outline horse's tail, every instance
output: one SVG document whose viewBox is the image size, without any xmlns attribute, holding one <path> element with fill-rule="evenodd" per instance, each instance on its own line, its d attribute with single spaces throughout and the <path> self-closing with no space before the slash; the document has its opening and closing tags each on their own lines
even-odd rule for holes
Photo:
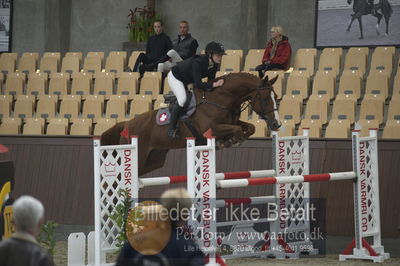
<svg viewBox="0 0 400 266">
<path fill-rule="evenodd" d="M 118 123 L 104 132 L 101 136 L 101 145 L 115 145 L 119 144 L 120 140 L 120 135 L 121 131 L 123 131 L 125 124 L 125 122 L 120 122 Z"/>
<path fill-rule="evenodd" d="M 381 0 L 381 5 L 382 11 L 387 18 L 391 18 L 389 17 L 393 14 L 393 10 L 391 5 L 388 0 Z"/>
</svg>

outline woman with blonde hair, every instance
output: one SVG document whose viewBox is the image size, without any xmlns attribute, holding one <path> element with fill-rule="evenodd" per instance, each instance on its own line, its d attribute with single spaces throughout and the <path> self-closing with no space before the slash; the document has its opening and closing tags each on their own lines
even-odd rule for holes
<svg viewBox="0 0 400 266">
<path fill-rule="evenodd" d="M 291 47 L 287 37 L 283 35 L 283 30 L 281 26 L 275 26 L 271 28 L 271 39 L 267 43 L 262 60 L 262 64 L 257 66 L 256 69 L 259 73 L 259 77 L 263 79 L 265 71 L 276 69 L 287 70 L 289 66 L 291 54 Z"/>
</svg>

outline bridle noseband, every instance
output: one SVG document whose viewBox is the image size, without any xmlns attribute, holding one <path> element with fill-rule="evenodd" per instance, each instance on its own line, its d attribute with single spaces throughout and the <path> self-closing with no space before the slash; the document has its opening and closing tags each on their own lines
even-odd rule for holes
<svg viewBox="0 0 400 266">
<path fill-rule="evenodd" d="M 261 97 L 261 90 L 265 89 L 266 90 L 268 89 L 265 87 L 258 86 L 257 89 L 256 94 L 253 98 L 249 99 L 249 103 L 246 107 L 250 104 L 253 106 L 254 106 L 254 99 L 256 98 L 259 100 L 261 109 L 261 114 L 258 115 L 264 120 L 269 120 L 266 116 L 267 114 L 278 110 L 279 109 L 273 108 L 270 110 L 265 110 L 267 104 L 266 99 Z M 275 96 L 276 95 L 275 91 L 271 87 L 271 92 L 274 92 Z M 270 97 L 272 97 L 271 94 Z"/>
</svg>

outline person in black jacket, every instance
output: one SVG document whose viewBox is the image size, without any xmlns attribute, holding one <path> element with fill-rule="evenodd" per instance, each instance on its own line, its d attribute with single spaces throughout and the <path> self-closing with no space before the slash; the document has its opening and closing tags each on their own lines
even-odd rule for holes
<svg viewBox="0 0 400 266">
<path fill-rule="evenodd" d="M 198 42 L 192 36 L 189 32 L 189 25 L 187 21 L 183 20 L 179 24 L 179 33 L 178 38 L 173 41 L 173 49 L 167 52 L 167 56 L 168 60 L 163 63 L 158 63 L 158 72 L 166 72 L 168 71 L 179 62 L 191 57 L 195 56 L 198 46 Z"/>
<path fill-rule="evenodd" d="M 177 103 L 171 112 L 170 125 L 168 132 L 168 136 L 172 138 L 178 138 L 177 129 L 177 122 L 180 112 L 181 112 L 186 101 L 186 93 L 185 88 L 188 84 L 193 83 L 195 88 L 201 89 L 206 91 L 210 91 L 217 87 L 222 86 L 225 80 L 221 79 L 215 82 L 210 81 L 215 78 L 216 72 L 218 70 L 221 63 L 222 57 L 225 53 L 223 45 L 216 42 L 210 42 L 205 49 L 205 55 L 195 56 L 179 63 L 174 67 L 171 70 L 168 75 L 168 82 L 172 91 L 177 98 L 178 105 Z M 202 82 L 202 78 L 208 77 L 208 82 Z"/>
<path fill-rule="evenodd" d="M 52 266 L 54 264 L 50 256 L 42 248 L 35 239 L 35 237 L 39 232 L 44 220 L 44 207 L 40 201 L 30 196 L 22 196 L 16 200 L 13 205 L 13 220 L 17 231 L 9 238 L 0 242 L 0 266 Z"/>
<path fill-rule="evenodd" d="M 159 63 L 162 63 L 168 60 L 168 57 L 165 57 L 168 51 L 172 49 L 172 43 L 169 37 L 163 32 L 163 28 L 161 20 L 156 20 L 153 25 L 155 35 L 151 36 L 147 42 L 146 53 L 141 53 L 138 57 L 135 63 L 133 71 L 137 72 L 139 70 L 141 78 L 145 71 L 152 71 L 156 68 Z"/>
</svg>

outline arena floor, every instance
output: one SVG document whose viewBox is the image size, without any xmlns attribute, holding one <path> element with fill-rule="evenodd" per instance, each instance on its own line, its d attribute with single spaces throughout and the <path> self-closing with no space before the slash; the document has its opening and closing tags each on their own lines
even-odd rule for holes
<svg viewBox="0 0 400 266">
<path fill-rule="evenodd" d="M 372 262 L 358 260 L 354 260 L 342 262 L 338 261 L 338 255 L 342 249 L 346 246 L 350 238 L 344 237 L 334 237 L 330 236 L 327 241 L 327 249 L 328 255 L 320 256 L 305 256 L 295 260 L 288 259 L 284 260 L 253 258 L 245 258 L 228 260 L 227 262 L 229 266 L 241 266 L 276 265 L 278 266 L 285 265 L 353 265 L 351 266 L 360 265 L 379 265 Z M 383 239 L 383 243 L 386 251 L 390 253 L 391 259 L 387 260 L 381 264 L 388 265 L 400 265 L 400 239 Z M 67 241 L 58 241 L 56 246 L 54 259 L 56 266 L 62 266 L 67 265 Z M 118 254 L 107 256 L 107 261 L 110 262 L 116 261 L 117 255 Z"/>
<path fill-rule="evenodd" d="M 363 23 L 363 27 L 364 39 L 358 39 L 360 36 L 358 21 L 354 21 L 350 32 L 346 32 L 347 27 L 349 24 L 351 19 L 350 14 L 353 12 L 352 9 L 340 9 L 320 11 L 318 19 L 319 26 L 318 27 L 318 41 L 317 46 L 363 46 L 377 43 L 381 45 L 395 45 L 400 43 L 400 6 L 393 6 L 393 14 L 389 22 L 389 36 L 385 35 L 386 26 L 383 18 L 380 25 L 381 34 L 377 36 L 375 26 L 377 21 L 375 17 L 368 15 L 362 17 Z"/>
</svg>

